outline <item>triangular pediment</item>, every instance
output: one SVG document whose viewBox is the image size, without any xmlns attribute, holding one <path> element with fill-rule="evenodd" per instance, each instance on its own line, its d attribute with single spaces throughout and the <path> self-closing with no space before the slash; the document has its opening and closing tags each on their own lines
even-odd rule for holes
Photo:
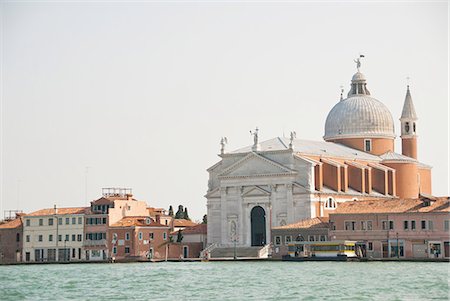
<svg viewBox="0 0 450 301">
<path fill-rule="evenodd" d="M 297 194 L 308 193 L 308 190 L 302 185 L 298 183 L 293 183 L 293 194 Z"/>
<path fill-rule="evenodd" d="M 242 197 L 255 197 L 270 196 L 271 192 L 259 186 L 251 186 L 245 188 L 242 194 Z"/>
<path fill-rule="evenodd" d="M 220 198 L 220 191 L 219 187 L 216 188 L 208 192 L 205 196 L 207 198 Z"/>
<path fill-rule="evenodd" d="M 252 152 L 240 160 L 223 171 L 219 176 L 226 177 L 258 176 L 267 175 L 284 175 L 295 174 L 294 171 L 274 161 Z"/>
</svg>

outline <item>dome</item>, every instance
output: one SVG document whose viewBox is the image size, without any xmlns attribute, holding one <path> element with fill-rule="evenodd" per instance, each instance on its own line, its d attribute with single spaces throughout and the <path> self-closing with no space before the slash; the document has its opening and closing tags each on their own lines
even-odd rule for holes
<svg viewBox="0 0 450 301">
<path fill-rule="evenodd" d="M 391 113 L 385 105 L 371 96 L 366 87 L 366 81 L 364 75 L 358 71 L 352 78 L 352 86 L 347 99 L 342 100 L 334 106 L 327 116 L 325 127 L 325 131 L 324 140 L 330 140 L 344 138 L 395 138 L 394 123 Z"/>
<path fill-rule="evenodd" d="M 363 73 L 362 75 L 362 73 L 358 71 L 358 72 L 353 75 L 352 80 L 353 81 L 366 81 L 366 79 L 364 75 Z"/>
</svg>

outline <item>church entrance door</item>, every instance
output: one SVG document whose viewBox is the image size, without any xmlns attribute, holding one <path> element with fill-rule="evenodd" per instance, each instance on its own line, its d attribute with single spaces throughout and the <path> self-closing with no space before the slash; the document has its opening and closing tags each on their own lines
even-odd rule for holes
<svg viewBox="0 0 450 301">
<path fill-rule="evenodd" d="M 251 245 L 254 246 L 263 246 L 266 242 L 266 231 L 265 210 L 260 206 L 255 206 L 251 211 Z"/>
</svg>

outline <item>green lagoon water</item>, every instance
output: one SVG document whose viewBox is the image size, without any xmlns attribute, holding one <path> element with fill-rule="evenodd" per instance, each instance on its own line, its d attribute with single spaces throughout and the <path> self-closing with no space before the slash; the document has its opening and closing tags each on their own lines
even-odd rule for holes
<svg viewBox="0 0 450 301">
<path fill-rule="evenodd" d="M 375 262 L 259 262 L 206 262 L 103 264 L 81 264 L 0 266 L 0 300 L 175 300 L 449 300 L 449 263 Z"/>
</svg>

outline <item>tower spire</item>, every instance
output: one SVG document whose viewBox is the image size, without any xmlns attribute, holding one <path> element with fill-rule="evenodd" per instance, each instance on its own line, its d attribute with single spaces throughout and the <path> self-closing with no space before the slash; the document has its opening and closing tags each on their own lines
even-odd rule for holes
<svg viewBox="0 0 450 301">
<path fill-rule="evenodd" d="M 404 103 L 400 120 L 401 124 L 402 153 L 404 155 L 412 158 L 417 159 L 417 136 L 416 127 L 418 118 L 415 109 L 412 99 L 409 84 L 408 84 Z"/>
</svg>

